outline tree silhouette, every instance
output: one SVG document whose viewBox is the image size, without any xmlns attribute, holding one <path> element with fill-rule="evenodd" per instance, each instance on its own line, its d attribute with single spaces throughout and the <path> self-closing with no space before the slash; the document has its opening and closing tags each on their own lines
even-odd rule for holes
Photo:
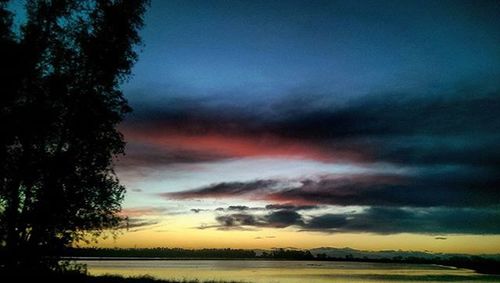
<svg viewBox="0 0 500 283">
<path fill-rule="evenodd" d="M 142 27 L 147 0 L 94 0 L 90 1 L 50 0 L 26 1 L 26 18 L 19 31 L 13 30 L 12 15 L 7 8 L 8 1 L 0 0 L 0 127 L 2 131 L 0 135 L 0 241 L 2 248 L 2 264 L 4 268 L 17 269 L 22 268 L 55 267 L 59 250 L 75 241 L 87 239 L 88 235 L 97 236 L 105 229 L 117 226 L 121 220 L 116 214 L 120 209 L 125 190 L 119 183 L 113 171 L 113 160 L 115 156 L 123 153 L 124 143 L 122 135 L 116 130 L 116 126 L 130 109 L 120 90 L 120 85 L 130 74 L 130 70 L 137 57 L 133 47 L 141 41 L 137 31 Z"/>
</svg>

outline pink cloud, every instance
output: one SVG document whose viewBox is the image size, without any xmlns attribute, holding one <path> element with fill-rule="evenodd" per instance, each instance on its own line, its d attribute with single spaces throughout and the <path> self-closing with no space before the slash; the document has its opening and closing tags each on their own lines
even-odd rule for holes
<svg viewBox="0 0 500 283">
<path fill-rule="evenodd" d="M 214 133 L 187 134 L 180 131 L 174 131 L 158 129 L 154 131 L 146 131 L 135 128 L 133 129 L 124 129 L 123 131 L 127 139 L 134 142 L 147 144 L 166 149 L 182 152 L 188 152 L 202 154 L 208 154 L 228 158 L 266 157 L 275 158 L 307 159 L 325 162 L 361 162 L 367 160 L 367 152 L 356 150 L 336 149 L 311 142 L 303 141 L 266 134 L 253 136 L 245 135 L 233 135 Z"/>
</svg>

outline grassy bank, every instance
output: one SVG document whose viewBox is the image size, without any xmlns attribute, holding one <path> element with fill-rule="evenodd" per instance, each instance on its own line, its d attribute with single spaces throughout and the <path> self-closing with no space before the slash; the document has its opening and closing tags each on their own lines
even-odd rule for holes
<svg viewBox="0 0 500 283">
<path fill-rule="evenodd" d="M 147 276 L 135 277 L 125 277 L 110 275 L 103 276 L 87 276 L 83 279 L 82 283 L 235 283 L 239 281 L 211 281 L 189 280 L 184 280 L 180 281 L 176 280 L 168 280 L 156 279 L 152 277 Z"/>
<path fill-rule="evenodd" d="M 197 280 L 178 280 L 174 279 L 170 280 L 162 279 L 158 279 L 148 276 L 130 277 L 126 277 L 111 275 L 94 276 L 81 274 L 58 274 L 60 275 L 44 276 L 32 276 L 28 275 L 10 276 L 7 278 L 0 278 L 0 282 L 11 283 L 25 282 L 30 283 L 48 282 L 55 283 L 105 283 L 243 283 L 240 281 L 215 281 L 211 280 L 207 281 Z"/>
</svg>

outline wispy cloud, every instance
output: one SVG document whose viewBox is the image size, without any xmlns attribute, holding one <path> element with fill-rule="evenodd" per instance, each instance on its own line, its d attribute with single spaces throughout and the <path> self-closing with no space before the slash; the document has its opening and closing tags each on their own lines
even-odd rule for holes
<svg viewBox="0 0 500 283">
<path fill-rule="evenodd" d="M 152 216 L 157 216 L 165 214 L 168 210 L 166 208 L 154 207 L 132 207 L 130 208 L 124 208 L 120 213 L 121 216 L 131 217 Z"/>
<path fill-rule="evenodd" d="M 149 229 L 153 226 L 160 223 L 160 221 L 156 219 L 147 219 L 139 217 L 130 217 L 126 219 L 125 219 L 121 225 L 117 228 L 124 229 L 125 229 L 131 232 L 135 232 L 137 231 Z"/>
<path fill-rule="evenodd" d="M 173 199 L 233 198 L 238 199 L 262 200 L 277 203 L 269 207 L 284 208 L 288 205 L 307 207 L 318 205 L 336 205 L 347 206 L 351 205 L 374 206 L 389 206 L 430 207 L 441 206 L 464 207 L 473 207 L 498 204 L 500 193 L 493 187 L 487 186 L 488 178 L 497 178 L 488 174 L 484 177 L 479 173 L 473 174 L 466 168 L 463 173 L 455 168 L 447 169 L 437 168 L 433 170 L 421 170 L 413 176 L 389 175 L 324 175 L 311 178 L 292 180 L 275 179 L 244 182 L 219 183 L 196 189 L 160 194 L 164 198 Z M 483 181 L 487 180 L 485 186 L 480 186 Z M 458 177 L 454 172 L 461 172 Z"/>
</svg>

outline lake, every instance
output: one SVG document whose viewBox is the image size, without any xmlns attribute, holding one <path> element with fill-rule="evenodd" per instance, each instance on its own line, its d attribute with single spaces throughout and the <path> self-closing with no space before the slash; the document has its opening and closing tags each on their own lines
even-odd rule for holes
<svg viewBox="0 0 500 283">
<path fill-rule="evenodd" d="M 433 265 L 374 263 L 311 261 L 280 261 L 258 260 L 80 260 L 77 262 L 87 264 L 89 273 L 93 275 L 113 274 L 127 276 L 149 275 L 157 278 L 168 279 L 229 280 L 260 283 L 282 283 L 287 282 L 296 283 L 312 282 L 310 283 L 337 282 L 404 282 L 408 281 L 417 282 L 421 281 L 430 282 L 460 281 L 467 282 L 500 282 L 500 277 L 478 274 L 471 270 Z"/>
</svg>

